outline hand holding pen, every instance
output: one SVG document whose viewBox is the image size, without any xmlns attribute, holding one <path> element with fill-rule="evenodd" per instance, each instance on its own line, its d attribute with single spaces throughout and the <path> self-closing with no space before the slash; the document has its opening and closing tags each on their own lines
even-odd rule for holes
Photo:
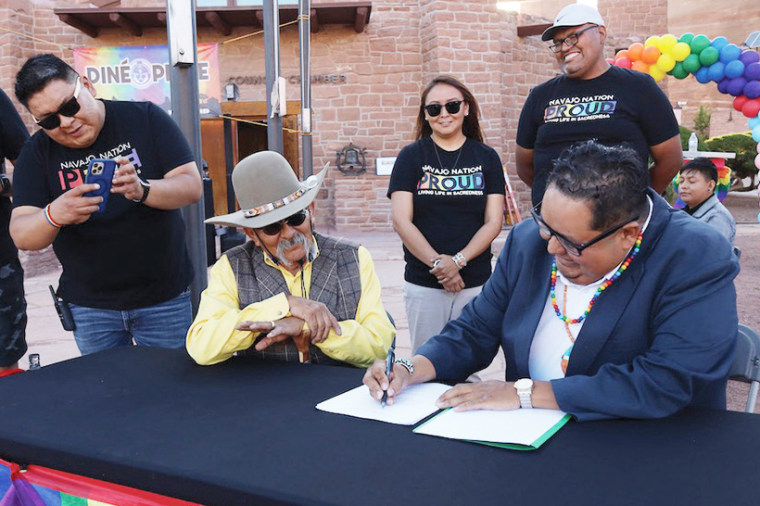
<svg viewBox="0 0 760 506">
<path fill-rule="evenodd" d="M 386 360 L 386 368 L 385 373 L 390 386 L 392 368 L 395 361 L 395 347 L 396 339 L 395 336 L 390 346 Z M 382 397 L 381 402 L 381 406 L 385 407 L 387 400 L 387 390 L 385 390 Z"/>
</svg>

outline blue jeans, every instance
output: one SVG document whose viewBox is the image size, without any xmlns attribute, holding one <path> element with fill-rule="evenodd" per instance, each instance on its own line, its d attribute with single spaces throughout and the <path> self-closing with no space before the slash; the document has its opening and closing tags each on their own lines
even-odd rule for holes
<svg viewBox="0 0 760 506">
<path fill-rule="evenodd" d="M 131 310 L 112 310 L 92 308 L 69 304 L 76 327 L 74 334 L 77 346 L 83 355 L 121 346 L 141 345 L 168 348 L 184 348 L 186 335 L 192 320 L 192 314 L 189 290 L 176 297 L 160 304 Z"/>
</svg>

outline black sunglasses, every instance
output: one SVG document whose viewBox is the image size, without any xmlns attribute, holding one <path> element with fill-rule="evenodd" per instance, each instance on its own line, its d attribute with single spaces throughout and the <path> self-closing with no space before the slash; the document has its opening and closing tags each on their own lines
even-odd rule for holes
<svg viewBox="0 0 760 506">
<path fill-rule="evenodd" d="M 582 251 L 596 243 L 613 234 L 628 224 L 636 221 L 638 217 L 632 218 L 601 233 L 594 238 L 582 244 L 578 244 L 568 239 L 561 234 L 555 231 L 544 222 L 540 215 L 540 210 L 541 202 L 531 209 L 531 214 L 539 229 L 539 233 L 544 239 L 549 240 L 553 235 L 569 254 L 575 256 L 581 256 Z"/>
<path fill-rule="evenodd" d="M 457 101 L 452 101 L 448 102 L 443 106 L 440 104 L 431 104 L 424 106 L 424 110 L 425 109 L 429 116 L 434 117 L 439 116 L 444 106 L 449 114 L 457 114 L 460 110 L 461 105 L 463 101 L 459 100 Z"/>
<path fill-rule="evenodd" d="M 292 215 L 285 219 L 266 226 L 260 229 L 264 234 L 272 236 L 276 235 L 280 233 L 285 223 L 291 227 L 296 227 L 301 225 L 305 222 L 307 215 L 307 211 L 304 209 Z"/>
<path fill-rule="evenodd" d="M 594 24 L 579 31 L 571 34 L 561 40 L 555 42 L 551 45 L 549 47 L 554 53 L 558 53 L 562 50 L 563 46 L 567 45 L 568 49 L 574 47 L 578 42 L 579 36 L 585 32 L 594 28 L 598 28 L 599 25 Z"/>
<path fill-rule="evenodd" d="M 57 111 L 39 120 L 33 117 L 37 125 L 47 130 L 51 130 L 60 127 L 60 115 L 67 117 L 73 117 L 79 112 L 81 107 L 77 99 L 81 88 L 81 82 L 79 76 L 77 76 L 75 88 L 72 98 L 59 107 Z"/>
</svg>

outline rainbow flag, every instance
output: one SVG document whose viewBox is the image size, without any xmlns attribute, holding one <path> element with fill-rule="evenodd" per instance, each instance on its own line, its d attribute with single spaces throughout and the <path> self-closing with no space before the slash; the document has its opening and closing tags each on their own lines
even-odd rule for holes
<svg viewBox="0 0 760 506">
<path fill-rule="evenodd" d="M 0 459 L 0 506 L 201 506 L 196 504 L 106 482 L 38 466 L 32 465 L 23 470 L 16 464 Z"/>
</svg>

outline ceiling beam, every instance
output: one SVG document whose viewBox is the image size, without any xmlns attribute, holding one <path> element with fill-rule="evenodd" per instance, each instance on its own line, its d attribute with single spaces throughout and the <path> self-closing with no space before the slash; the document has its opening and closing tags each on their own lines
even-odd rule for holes
<svg viewBox="0 0 760 506">
<path fill-rule="evenodd" d="M 114 23 L 120 27 L 126 30 L 134 36 L 139 37 L 143 36 L 143 31 L 142 27 L 129 18 L 120 13 L 109 13 L 108 17 L 110 21 Z"/>
<path fill-rule="evenodd" d="M 79 30 L 89 36 L 93 38 L 97 37 L 99 33 L 99 29 L 95 26 L 85 21 L 77 16 L 70 14 L 63 14 L 59 16 L 60 20 L 69 25 Z"/>
<path fill-rule="evenodd" d="M 229 36 L 232 32 L 232 26 L 215 11 L 208 11 L 204 13 L 204 15 L 206 20 L 221 34 L 225 36 Z"/>
<path fill-rule="evenodd" d="M 368 13 L 369 11 L 367 7 L 356 7 L 356 15 L 354 25 L 354 29 L 358 34 L 363 32 L 368 20 Z"/>
<path fill-rule="evenodd" d="M 541 35 L 544 31 L 552 25 L 551 23 L 547 23 L 543 24 L 529 25 L 517 26 L 517 36 L 523 38 L 529 36 Z"/>
<path fill-rule="evenodd" d="M 318 15 L 318 11 L 312 7 L 310 10 L 310 32 L 315 33 L 319 32 L 320 28 Z"/>
</svg>

